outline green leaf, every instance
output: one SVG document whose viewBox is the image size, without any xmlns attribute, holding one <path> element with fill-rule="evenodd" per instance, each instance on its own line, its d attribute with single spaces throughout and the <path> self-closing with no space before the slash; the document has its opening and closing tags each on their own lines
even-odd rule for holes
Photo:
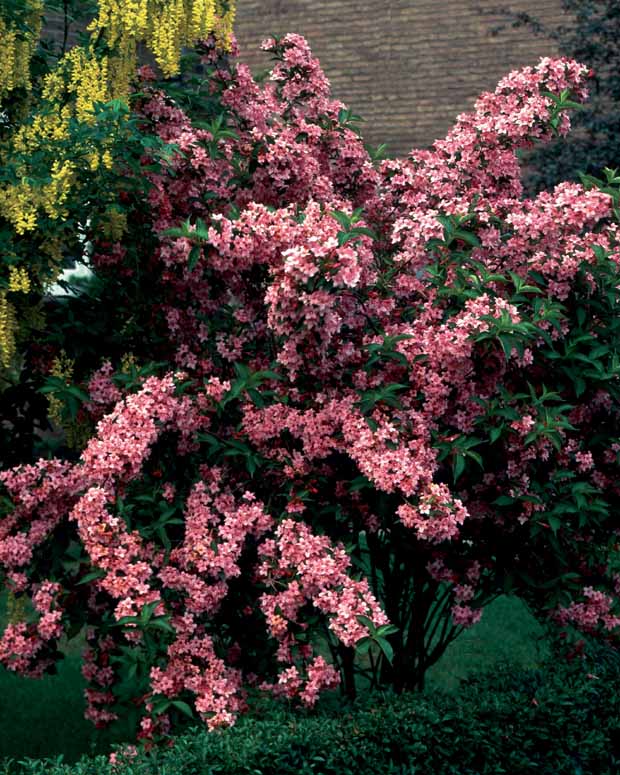
<svg viewBox="0 0 620 775">
<path fill-rule="evenodd" d="M 453 459 L 453 479 L 455 483 L 463 472 L 465 468 L 465 457 L 461 454 L 456 453 Z"/>
<path fill-rule="evenodd" d="M 165 697 L 155 701 L 153 704 L 152 711 L 154 715 L 159 715 L 166 711 L 172 704 L 172 701 Z"/>
<path fill-rule="evenodd" d="M 385 638 L 381 637 L 376 637 L 375 641 L 383 653 L 389 663 L 392 664 L 394 655 L 394 651 L 392 645 Z"/>
<path fill-rule="evenodd" d="M 344 231 L 348 232 L 351 227 L 351 218 L 347 213 L 342 211 L 337 210 L 331 212 L 332 217 L 337 221 Z"/>
<path fill-rule="evenodd" d="M 474 234 L 463 230 L 458 229 L 453 232 L 453 239 L 460 239 L 468 244 L 473 247 L 479 247 L 481 243 L 478 237 Z"/>
<path fill-rule="evenodd" d="M 368 653 L 373 642 L 372 638 L 368 636 L 365 636 L 358 641 L 355 646 L 355 650 L 357 654 L 362 655 Z"/>
<path fill-rule="evenodd" d="M 370 633 L 374 636 L 376 632 L 376 628 L 372 620 L 368 617 L 364 615 L 357 615 L 356 618 L 359 623 L 367 627 Z"/>
<path fill-rule="evenodd" d="M 102 578 L 106 576 L 106 572 L 102 569 L 98 569 L 94 571 L 85 575 L 78 581 L 76 585 L 82 585 L 87 584 L 95 580 Z"/>
<path fill-rule="evenodd" d="M 377 628 L 377 636 L 385 636 L 399 632 L 399 628 L 392 624 L 381 625 L 381 626 Z"/>
<path fill-rule="evenodd" d="M 585 392 L 587 386 L 585 381 L 582 377 L 574 376 L 573 378 L 573 382 L 575 390 L 575 394 L 578 398 Z"/>
<path fill-rule="evenodd" d="M 175 630 L 165 617 L 158 617 L 150 620 L 148 626 L 152 628 L 160 629 L 171 634 L 175 634 Z"/>
<path fill-rule="evenodd" d="M 194 270 L 201 256 L 201 248 L 196 244 L 191 250 L 189 254 L 188 261 L 188 268 L 190 272 Z"/>
<path fill-rule="evenodd" d="M 503 431 L 503 427 L 495 427 L 491 429 L 489 436 L 491 444 L 495 443 L 501 436 Z"/>
<path fill-rule="evenodd" d="M 150 603 L 143 606 L 140 616 L 140 620 L 142 624 L 150 623 L 149 622 L 155 610 L 159 606 L 159 601 L 154 601 Z"/>
<path fill-rule="evenodd" d="M 190 718 L 194 718 L 194 715 L 190 706 L 186 702 L 179 700 L 172 700 L 171 705 L 179 710 Z"/>
</svg>

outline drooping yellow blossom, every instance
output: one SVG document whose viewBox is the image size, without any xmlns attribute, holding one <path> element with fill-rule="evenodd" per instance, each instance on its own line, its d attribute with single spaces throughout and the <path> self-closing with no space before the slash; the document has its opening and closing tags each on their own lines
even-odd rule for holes
<svg viewBox="0 0 620 775">
<path fill-rule="evenodd" d="M 15 311 L 13 307 L 6 297 L 6 292 L 0 293 L 0 366 L 7 368 L 10 366 L 16 351 L 15 335 L 16 325 Z"/>
<path fill-rule="evenodd" d="M 57 377 L 63 380 L 68 384 L 70 384 L 74 371 L 75 361 L 69 358 L 65 352 L 61 350 L 61 353 L 53 360 L 50 372 L 51 376 Z M 51 421 L 62 427 L 63 425 L 63 411 L 64 403 L 53 393 L 48 393 L 48 416 Z"/>
<path fill-rule="evenodd" d="M 127 218 L 125 213 L 115 208 L 110 207 L 106 210 L 104 218 L 102 222 L 102 231 L 105 238 L 110 240 L 115 241 L 119 241 L 127 231 Z"/>
<path fill-rule="evenodd" d="M 41 185 L 35 186 L 23 180 L 16 184 L 10 184 L 0 188 L 0 212 L 13 226 L 17 234 L 23 234 L 34 231 L 37 226 L 37 212 L 42 209 L 51 219 L 66 218 L 67 212 L 64 206 L 69 196 L 74 175 L 74 166 L 72 162 L 66 160 L 62 162 L 57 160 L 52 163 L 51 180 Z"/>
<path fill-rule="evenodd" d="M 219 46 L 226 51 L 230 51 L 233 31 L 233 28 L 236 12 L 235 2 L 228 3 L 226 8 L 224 8 L 221 0 L 218 0 L 216 10 L 218 21 L 216 29 L 216 39 Z"/>
<path fill-rule="evenodd" d="M 82 450 L 86 445 L 92 436 L 93 430 L 91 423 L 86 420 L 77 421 L 77 420 L 65 424 L 63 428 L 65 435 L 66 444 L 70 449 Z"/>
<path fill-rule="evenodd" d="M 23 595 L 16 597 L 14 593 L 9 590 L 6 599 L 6 615 L 7 623 L 12 624 L 16 624 L 25 620 L 27 612 L 27 598 Z"/>
<path fill-rule="evenodd" d="M 27 270 L 23 267 L 17 267 L 11 266 L 9 269 L 9 281 L 8 290 L 11 292 L 16 292 L 29 293 L 31 288 L 30 278 Z"/>
<path fill-rule="evenodd" d="M 41 242 L 40 247 L 41 252 L 48 256 L 59 267 L 63 257 L 61 244 L 59 239 L 57 238 L 50 237 Z"/>
<path fill-rule="evenodd" d="M 179 71 L 181 50 L 212 33 L 216 34 L 219 43 L 225 47 L 229 45 L 234 15 L 234 1 L 225 5 L 218 0 L 113 0 L 100 0 L 98 14 L 89 27 L 91 31 L 104 34 L 111 49 L 118 51 L 120 61 L 112 66 L 118 73 L 121 61 L 130 60 L 135 66 L 137 42 L 144 42 L 154 56 L 165 77 L 176 75 Z"/>
<path fill-rule="evenodd" d="M 17 234 L 22 235 L 29 231 L 33 231 L 36 227 L 37 219 L 37 209 L 33 186 L 23 181 L 17 184 L 10 184 L 0 188 L 0 212 L 13 226 Z"/>
<path fill-rule="evenodd" d="M 77 119 L 86 123 L 92 123 L 94 119 L 95 103 L 104 103 L 109 101 L 108 64 L 108 57 L 98 57 L 81 47 L 75 47 L 66 54 L 63 63 L 69 71 L 68 91 L 75 95 L 75 110 Z"/>
<path fill-rule="evenodd" d="M 3 43 L 3 57 L 0 58 L 0 85 L 1 91 L 3 97 L 15 88 L 18 82 L 18 75 L 15 70 L 17 34 L 15 30 L 8 28 L 4 20 L 0 17 L 0 38 Z"/>
<path fill-rule="evenodd" d="M 190 39 L 195 40 L 205 37 L 215 26 L 215 19 L 216 9 L 213 4 L 207 0 L 196 0 L 193 4 L 191 11 L 191 18 L 188 19 L 188 25 L 187 34 Z"/>
<path fill-rule="evenodd" d="M 0 17 L 0 38 L 2 53 L 0 60 L 0 101 L 17 88 L 30 89 L 30 61 L 36 47 L 40 34 L 43 5 L 42 0 L 30 0 L 27 4 L 27 13 L 24 18 L 25 29 L 20 29 L 13 19 Z"/>
<path fill-rule="evenodd" d="M 13 138 L 13 148 L 19 153 L 32 153 L 39 149 L 43 143 L 65 140 L 69 138 L 69 124 L 72 114 L 72 109 L 70 105 L 65 105 L 59 108 L 52 109 L 51 106 L 46 112 L 35 115 L 31 123 L 22 125 Z"/>
<path fill-rule="evenodd" d="M 83 448 L 91 436 L 93 429 L 88 420 L 68 419 L 64 416 L 64 403 L 53 393 L 48 393 L 48 416 L 51 422 L 57 425 L 64 432 L 66 445 L 74 450 Z M 50 373 L 53 376 L 61 379 L 69 385 L 72 381 L 74 374 L 75 361 L 67 356 L 65 352 L 61 351 L 60 355 L 54 359 Z"/>
<path fill-rule="evenodd" d="M 26 330 L 33 331 L 44 331 L 46 323 L 45 311 L 40 302 L 38 304 L 26 306 L 20 311 L 20 324 L 24 325 Z"/>
<path fill-rule="evenodd" d="M 68 198 L 73 180 L 75 167 L 73 163 L 65 160 L 64 162 L 54 161 L 52 165 L 51 176 L 51 182 L 42 187 L 40 195 L 41 206 L 49 217 L 55 219 L 62 217 L 66 217 L 67 212 L 64 206 Z"/>
<path fill-rule="evenodd" d="M 88 154 L 87 155 L 90 170 L 94 172 L 98 170 L 102 166 L 109 171 L 113 166 L 113 158 L 111 153 L 108 149 L 102 152 L 94 151 Z"/>
<path fill-rule="evenodd" d="M 120 369 L 121 373 L 126 374 L 131 374 L 134 369 L 137 369 L 138 366 L 136 357 L 133 353 L 129 352 L 122 355 L 120 365 Z"/>
<path fill-rule="evenodd" d="M 65 74 L 66 70 L 65 63 L 69 61 L 63 57 L 60 61 L 58 67 L 45 75 L 43 79 L 43 86 L 41 96 L 44 101 L 53 102 L 61 99 L 65 92 L 67 84 Z"/>
</svg>

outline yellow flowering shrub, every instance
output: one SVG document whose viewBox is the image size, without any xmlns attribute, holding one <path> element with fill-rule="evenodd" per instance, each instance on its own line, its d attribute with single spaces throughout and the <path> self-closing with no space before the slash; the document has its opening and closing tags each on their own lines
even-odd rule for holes
<svg viewBox="0 0 620 775">
<path fill-rule="evenodd" d="M 101 224 L 101 229 L 104 236 L 108 239 L 115 241 L 119 241 L 127 231 L 127 218 L 125 213 L 115 208 L 109 208 L 106 212 Z"/>
<path fill-rule="evenodd" d="M 225 49 L 229 46 L 234 16 L 234 3 L 223 4 L 214 0 L 129 0 L 125 3 L 118 0 L 100 0 L 99 13 L 93 20 L 89 29 L 93 32 L 102 33 L 112 49 L 117 51 L 117 58 L 121 60 L 131 60 L 135 63 L 137 42 L 144 42 L 165 76 L 173 76 L 179 72 L 180 56 L 182 48 L 214 32 Z"/>
<path fill-rule="evenodd" d="M 15 353 L 15 317 L 14 308 L 8 300 L 5 291 L 0 294 L 0 366 L 8 369 Z"/>
<path fill-rule="evenodd" d="M 41 21 L 43 9 L 43 0 L 31 0 L 26 5 L 26 12 L 22 18 L 8 15 L 4 17 L 0 14 L 0 38 L 2 53 L 0 60 L 0 101 L 12 91 L 19 88 L 30 89 L 30 61 L 38 43 L 41 29 Z"/>
<path fill-rule="evenodd" d="M 9 281 L 8 290 L 12 292 L 17 292 L 28 293 L 31 289 L 30 279 L 27 270 L 23 267 L 17 267 L 11 266 L 9 269 Z"/>
<path fill-rule="evenodd" d="M 0 115 L 0 245 L 0 256 L 6 257 L 0 267 L 0 368 L 8 367 L 16 352 L 16 328 L 28 318 L 28 309 L 38 307 L 42 293 L 54 283 L 65 267 L 83 254 L 87 225 L 97 219 L 97 231 L 117 240 L 127 231 L 126 217 L 114 206 L 124 173 L 115 169 L 118 161 L 122 166 L 129 126 L 129 98 L 140 51 L 148 50 L 165 78 L 178 74 L 182 49 L 213 34 L 223 50 L 229 46 L 234 14 L 234 0 L 225 3 L 220 0 L 68 0 L 68 18 L 79 17 L 87 28 L 79 46 L 39 47 L 45 13 L 56 6 L 43 0 L 0 0 Z M 19 299 L 10 296 L 15 293 L 25 294 Z"/>
<path fill-rule="evenodd" d="M 66 384 L 70 384 L 73 376 L 75 364 L 73 360 L 69 358 L 65 352 L 61 350 L 61 353 L 53 360 L 49 375 L 63 380 Z M 53 392 L 48 395 L 49 412 L 48 413 L 49 418 L 57 425 L 62 427 L 63 423 L 63 403 Z"/>
</svg>

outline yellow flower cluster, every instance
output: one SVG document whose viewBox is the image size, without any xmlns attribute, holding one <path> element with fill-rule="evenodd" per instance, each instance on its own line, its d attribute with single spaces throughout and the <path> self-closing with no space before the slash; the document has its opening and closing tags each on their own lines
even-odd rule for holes
<svg viewBox="0 0 620 775">
<path fill-rule="evenodd" d="M 39 111 L 32 116 L 31 121 L 22 125 L 15 134 L 12 140 L 13 150 L 23 154 L 40 151 L 42 146 L 68 140 L 70 136 L 69 128 L 71 119 L 75 117 L 81 122 L 92 123 L 94 119 L 94 106 L 96 102 L 106 102 L 111 98 L 109 88 L 108 59 L 104 57 L 100 59 L 91 55 L 83 47 L 75 47 L 66 54 L 57 68 L 45 76 L 41 92 L 42 106 Z"/>
<path fill-rule="evenodd" d="M 17 267 L 11 266 L 9 269 L 9 281 L 8 290 L 11 292 L 16 292 L 29 293 L 31 289 L 31 284 L 28 272 L 24 267 Z"/>
<path fill-rule="evenodd" d="M 111 169 L 113 165 L 113 158 L 111 153 L 108 149 L 102 152 L 94 151 L 87 155 L 90 170 L 94 172 L 98 170 L 102 166 L 106 169 Z"/>
<path fill-rule="evenodd" d="M 83 448 L 91 436 L 93 430 L 88 421 L 83 421 L 67 419 L 63 416 L 64 404 L 55 394 L 51 393 L 48 396 L 48 416 L 51 422 L 56 424 L 64 433 L 67 446 L 73 449 L 79 449 Z M 75 364 L 74 360 L 69 358 L 63 350 L 60 355 L 54 359 L 50 373 L 55 377 L 59 378 L 70 384 L 73 378 Z"/>
<path fill-rule="evenodd" d="M 62 243 L 60 239 L 56 237 L 48 237 L 41 242 L 39 246 L 42 253 L 46 255 L 49 259 L 48 263 L 51 263 L 58 271 L 63 258 Z"/>
<path fill-rule="evenodd" d="M 42 95 L 43 100 L 52 105 L 65 102 L 68 96 L 74 97 L 72 107 L 66 107 L 59 113 L 46 114 L 36 117 L 32 128 L 37 136 L 42 135 L 56 139 L 64 139 L 66 126 L 73 113 L 80 122 L 92 123 L 94 118 L 94 105 L 98 102 L 104 103 L 110 100 L 109 69 L 108 56 L 97 57 L 91 50 L 77 46 L 68 51 L 60 61 L 57 68 L 45 76 L 43 84 Z"/>
<path fill-rule="evenodd" d="M 27 613 L 27 598 L 23 595 L 16 597 L 13 592 L 9 590 L 6 599 L 6 619 L 8 624 L 16 624 L 25 620 Z"/>
<path fill-rule="evenodd" d="M 74 372 L 74 361 L 68 357 L 64 351 L 61 351 L 60 355 L 53 360 L 50 375 L 64 380 L 68 384 L 70 383 Z M 63 427 L 63 411 L 64 403 L 53 393 L 48 393 L 48 415 L 50 420 L 60 426 Z"/>
<path fill-rule="evenodd" d="M 108 57 L 99 58 L 89 53 L 83 47 L 75 47 L 66 54 L 62 63 L 67 68 L 69 75 L 68 92 L 75 95 L 75 110 L 78 121 L 89 123 L 94 122 L 94 103 L 104 103 L 110 100 L 108 80 Z"/>
<path fill-rule="evenodd" d="M 218 0 L 99 0 L 99 15 L 94 19 L 89 29 L 94 32 L 104 32 L 109 45 L 119 53 L 113 68 L 116 72 L 117 93 L 121 92 L 128 65 L 130 73 L 135 65 L 137 41 L 144 41 L 154 56 L 157 63 L 167 78 L 179 72 L 181 49 L 215 32 L 220 44 L 225 48 L 229 46 L 234 16 L 234 1 L 224 4 Z"/>
<path fill-rule="evenodd" d="M 42 0 L 30 0 L 27 5 L 28 13 L 25 19 L 28 29 L 21 31 L 13 21 L 0 17 L 0 40 L 2 44 L 2 55 L 0 59 L 0 100 L 7 96 L 10 92 L 17 88 L 30 89 L 30 60 L 36 47 L 40 33 L 43 4 Z"/>
<path fill-rule="evenodd" d="M 120 365 L 120 369 L 121 373 L 126 374 L 131 374 L 133 370 L 138 368 L 138 364 L 136 356 L 133 353 L 129 352 L 122 355 Z"/>
<path fill-rule="evenodd" d="M 81 122 L 90 123 L 94 121 L 95 103 L 110 100 L 107 57 L 99 58 L 76 46 L 67 53 L 56 70 L 46 75 L 42 90 L 43 108 L 16 132 L 12 142 L 13 150 L 23 154 L 40 152 L 42 148 L 70 139 L 70 122 L 74 118 Z M 42 209 L 52 220 L 67 216 L 65 206 L 76 176 L 76 163 L 65 158 L 68 152 L 77 157 L 82 154 L 91 170 L 96 170 L 102 165 L 109 170 L 113 164 L 112 154 L 107 148 L 87 149 L 78 145 L 66 150 L 60 148 L 49 172 L 50 180 L 38 185 L 33 185 L 25 180 L 15 184 L 6 184 L 0 188 L 0 211 L 20 235 L 33 231 L 37 225 L 37 215 Z"/>
<path fill-rule="evenodd" d="M 0 211 L 3 215 L 14 227 L 16 232 L 21 235 L 36 228 L 36 218 L 37 212 L 33 187 L 24 181 L 14 185 L 6 185 L 0 189 Z"/>
<path fill-rule="evenodd" d="M 72 107 L 67 104 L 58 109 L 48 111 L 35 115 L 31 123 L 22 125 L 13 138 L 13 148 L 20 153 L 34 152 L 41 147 L 42 143 L 66 140 L 69 138 L 69 122 L 72 115 Z"/>
<path fill-rule="evenodd" d="M 16 351 L 15 335 L 16 327 L 16 321 L 14 308 L 6 298 L 6 292 L 0 293 L 0 367 L 9 368 Z"/>
<path fill-rule="evenodd" d="M 65 433 L 66 442 L 68 447 L 72 449 L 81 450 L 85 447 L 91 437 L 94 429 L 88 421 L 73 421 L 65 425 L 63 429 Z"/>
<path fill-rule="evenodd" d="M 218 19 L 218 25 L 216 31 L 216 36 L 218 43 L 224 51 L 230 51 L 236 10 L 234 2 L 229 2 L 225 9 L 222 5 L 221 0 L 217 0 L 216 11 Z"/>
<path fill-rule="evenodd" d="M 45 185 L 39 190 L 40 202 L 41 206 L 50 218 L 55 219 L 62 217 L 66 217 L 66 211 L 64 207 L 70 192 L 72 183 L 74 176 L 74 164 L 67 160 L 60 162 L 55 160 L 52 165 L 51 176 L 51 182 Z"/>
<path fill-rule="evenodd" d="M 108 239 L 115 241 L 119 241 L 127 231 L 127 218 L 125 213 L 115 208 L 108 208 L 105 213 L 105 217 L 102 223 L 102 231 L 104 236 Z"/>
<path fill-rule="evenodd" d="M 16 233 L 21 235 L 34 230 L 37 225 L 37 213 L 41 209 L 52 219 L 66 217 L 67 212 L 64 206 L 68 198 L 74 176 L 74 163 L 65 160 L 61 162 L 56 160 L 52 165 L 50 181 L 40 186 L 34 186 L 24 180 L 16 184 L 8 184 L 0 189 L 0 211 L 7 220 L 14 226 Z"/>
</svg>

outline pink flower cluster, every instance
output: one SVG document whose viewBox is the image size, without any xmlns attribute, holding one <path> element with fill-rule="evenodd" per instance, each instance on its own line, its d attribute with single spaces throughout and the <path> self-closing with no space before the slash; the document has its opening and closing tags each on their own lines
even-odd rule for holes
<svg viewBox="0 0 620 775">
<path fill-rule="evenodd" d="M 161 427 L 172 421 L 180 405 L 175 395 L 174 378 L 170 375 L 162 379 L 151 377 L 146 380 L 141 390 L 118 403 L 111 412 L 100 421 L 97 427 L 97 434 L 88 444 L 82 455 L 83 476 L 94 482 L 105 483 L 114 477 L 132 478 L 137 476 L 149 449 L 161 431 Z"/>
<path fill-rule="evenodd" d="M 175 641 L 167 650 L 167 662 L 165 668 L 153 667 L 151 671 L 151 686 L 154 693 L 174 698 L 186 690 L 195 696 L 194 704 L 197 711 L 206 722 L 209 729 L 230 725 L 244 705 L 240 692 L 241 678 L 239 671 L 226 666 L 223 660 L 216 655 L 211 637 L 205 633 L 201 627 L 197 626 L 191 613 L 172 620 L 177 634 Z"/>
<path fill-rule="evenodd" d="M 263 561 L 259 568 L 259 575 L 271 584 L 290 579 L 283 591 L 263 594 L 260 602 L 272 635 L 286 641 L 288 621 L 295 621 L 299 609 L 309 600 L 317 609 L 329 616 L 329 627 L 344 645 L 353 645 L 367 634 L 367 628 L 358 621 L 357 616 L 366 616 L 377 626 L 387 623 L 387 618 L 370 590 L 367 580 L 354 581 L 349 574 L 350 558 L 342 547 L 333 545 L 327 536 L 314 534 L 305 523 L 284 519 L 276 529 L 275 540 L 265 541 L 262 546 Z"/>
<path fill-rule="evenodd" d="M 425 491 L 421 494 L 418 505 L 414 507 L 407 503 L 400 506 L 397 511 L 398 515 L 403 523 L 408 527 L 414 528 L 422 539 L 436 542 L 440 542 L 454 538 L 458 535 L 460 526 L 468 516 L 467 511 L 460 500 L 453 498 L 447 485 L 430 483 Z"/>
<path fill-rule="evenodd" d="M 94 566 L 105 572 L 98 585 L 109 594 L 112 599 L 118 601 L 114 613 L 119 618 L 138 614 L 143 606 L 159 600 L 159 594 L 151 588 L 152 568 L 138 531 L 127 531 L 122 519 L 109 513 L 107 506 L 109 498 L 102 487 L 92 487 L 81 497 L 68 517 L 76 522 L 78 535 Z"/>
<path fill-rule="evenodd" d="M 305 672 L 305 678 L 297 667 L 293 666 L 283 669 L 280 673 L 276 684 L 263 683 L 262 687 L 269 690 L 276 696 L 283 696 L 289 698 L 299 697 L 304 705 L 311 707 L 315 704 L 321 692 L 327 690 L 336 688 L 340 682 L 340 676 L 333 666 L 328 663 L 322 656 L 317 656 L 307 666 Z"/>
<path fill-rule="evenodd" d="M 612 608 L 614 601 L 612 597 L 591 587 L 587 587 L 582 590 L 583 602 L 572 602 L 568 606 L 559 608 L 555 613 L 555 617 L 559 624 L 564 625 L 570 624 L 586 632 L 596 632 L 599 627 L 607 631 L 613 630 L 620 627 L 620 616 L 612 614 Z"/>
</svg>

